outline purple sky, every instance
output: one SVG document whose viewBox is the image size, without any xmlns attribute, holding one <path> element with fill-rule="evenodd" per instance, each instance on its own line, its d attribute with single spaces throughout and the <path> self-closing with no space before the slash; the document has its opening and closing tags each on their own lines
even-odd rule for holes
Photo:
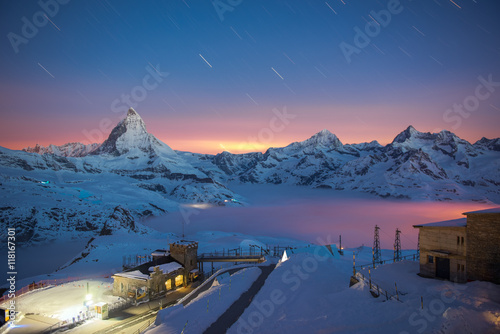
<svg viewBox="0 0 500 334">
<path fill-rule="evenodd" d="M 500 22 L 496 17 L 500 4 L 492 1 L 381 1 L 359 3 L 355 1 L 243 1 L 222 12 L 209 1 L 182 0 L 145 2 L 108 0 L 103 1 L 89 0 L 42 8 L 37 1 L 2 3 L 0 30 L 2 34 L 0 75 L 0 146 L 17 149 L 38 143 L 44 145 L 79 141 L 87 143 L 103 140 L 129 107 L 133 106 L 145 120 L 149 131 L 175 149 L 206 153 L 258 151 L 304 139 L 325 128 L 334 133 L 345 143 L 376 140 L 386 144 L 410 124 L 420 131 L 436 132 L 445 128 L 472 142 L 483 137 L 499 137 L 500 109 Z M 283 124 L 275 120 L 275 110 L 284 111 L 295 116 Z"/>
</svg>

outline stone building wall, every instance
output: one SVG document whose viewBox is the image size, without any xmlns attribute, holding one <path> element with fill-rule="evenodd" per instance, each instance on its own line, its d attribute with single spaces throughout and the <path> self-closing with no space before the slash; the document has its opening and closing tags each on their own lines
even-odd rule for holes
<svg viewBox="0 0 500 334">
<path fill-rule="evenodd" d="M 467 215 L 467 232 L 468 236 L 467 255 L 467 279 L 472 280 L 480 280 L 489 281 L 500 285 L 500 213 L 472 213 Z"/>
<path fill-rule="evenodd" d="M 436 277 L 436 268 L 437 258 L 450 259 L 450 280 L 457 282 L 466 282 L 466 255 L 467 244 L 466 227 L 457 227 L 425 226 L 419 228 L 420 256 L 420 271 L 421 275 L 431 277 Z"/>
<path fill-rule="evenodd" d="M 183 241 L 170 244 L 170 253 L 173 258 L 184 266 L 184 286 L 186 286 L 190 271 L 197 268 L 197 256 L 198 242 L 190 242 Z"/>
</svg>

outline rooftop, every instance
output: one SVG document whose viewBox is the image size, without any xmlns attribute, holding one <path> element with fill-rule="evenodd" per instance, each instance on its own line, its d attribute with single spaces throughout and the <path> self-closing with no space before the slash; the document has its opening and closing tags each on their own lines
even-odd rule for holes
<svg viewBox="0 0 500 334">
<path fill-rule="evenodd" d="M 167 250 L 159 249 L 154 251 L 150 254 L 153 256 L 169 256 L 170 254 Z"/>
<path fill-rule="evenodd" d="M 486 213 L 500 213 L 500 207 L 496 207 L 496 208 L 487 209 L 483 210 L 467 212 L 463 213 L 465 215 L 471 214 Z"/>
<path fill-rule="evenodd" d="M 168 274 L 177 270 L 184 267 L 182 265 L 176 262 L 169 262 L 171 263 L 167 263 L 159 265 L 158 264 L 159 270 L 161 270 L 164 274 Z M 151 272 L 153 272 L 156 266 L 152 266 L 147 269 Z"/>
<path fill-rule="evenodd" d="M 424 224 L 413 225 L 413 227 L 466 227 L 467 223 L 467 218 L 461 218 L 459 219 L 449 220 Z"/>
<path fill-rule="evenodd" d="M 154 270 L 154 267 L 159 266 L 161 270 L 166 270 L 169 272 L 163 272 L 166 274 L 177 269 L 172 270 L 168 271 L 171 268 L 178 266 L 182 267 L 182 265 L 177 262 L 169 255 L 168 256 L 160 257 L 158 259 L 144 263 L 138 266 L 126 271 L 114 274 L 116 276 L 131 278 L 136 279 L 142 279 L 146 280 L 150 278 L 149 274 Z"/>
<path fill-rule="evenodd" d="M 141 271 L 137 270 L 133 270 L 135 271 L 123 272 L 114 274 L 114 276 L 116 276 L 128 278 L 143 280 L 147 280 L 149 279 L 149 275 L 143 274 Z"/>
</svg>

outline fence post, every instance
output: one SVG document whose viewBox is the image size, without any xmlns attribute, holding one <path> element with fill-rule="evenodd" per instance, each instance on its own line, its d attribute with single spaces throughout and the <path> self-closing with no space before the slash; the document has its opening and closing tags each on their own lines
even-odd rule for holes
<svg viewBox="0 0 500 334">
<path fill-rule="evenodd" d="M 396 295 L 398 302 L 399 300 L 398 290 L 397 287 L 397 283 L 395 282 Z"/>
<path fill-rule="evenodd" d="M 356 274 L 355 263 L 355 254 L 353 250 L 353 276 L 357 275 Z"/>
<path fill-rule="evenodd" d="M 423 310 L 423 296 L 421 296 L 421 307 Z"/>
<path fill-rule="evenodd" d="M 369 273 L 369 281 L 370 291 L 372 288 L 371 277 L 371 273 L 370 269 L 368 269 Z"/>
</svg>

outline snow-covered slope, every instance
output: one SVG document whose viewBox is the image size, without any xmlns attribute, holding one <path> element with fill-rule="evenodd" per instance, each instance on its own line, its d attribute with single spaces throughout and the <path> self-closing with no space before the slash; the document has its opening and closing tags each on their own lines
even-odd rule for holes
<svg viewBox="0 0 500 334">
<path fill-rule="evenodd" d="M 224 152 L 224 159 L 214 159 L 219 167 L 231 178 L 244 182 L 304 185 L 321 188 L 346 189 L 366 192 L 383 197 L 440 200 L 489 200 L 495 202 L 500 201 L 500 154 L 498 148 L 498 139 L 493 140 L 483 139 L 473 145 L 450 132 L 444 130 L 439 133 L 423 133 L 410 126 L 396 137 L 392 143 L 384 147 L 376 142 L 357 144 L 343 145 L 337 137 L 325 129 L 305 141 L 294 143 L 282 148 L 271 148 L 264 154 L 252 158 L 248 155 L 234 155 Z"/>
<path fill-rule="evenodd" d="M 24 242 L 70 237 L 86 234 L 113 233 L 117 228 L 141 234 L 144 230 L 135 225 L 107 222 L 117 211 L 136 222 L 141 218 L 179 210 L 179 204 L 206 202 L 217 205 L 240 205 L 242 198 L 230 190 L 230 183 L 284 184 L 341 190 L 359 191 L 383 197 L 432 200 L 467 200 L 500 202 L 500 139 L 481 139 L 473 145 L 446 130 L 436 133 L 423 133 L 410 126 L 396 137 L 391 144 L 383 146 L 376 142 L 357 144 L 343 144 L 338 137 L 325 129 L 306 140 L 280 148 L 270 148 L 264 153 L 233 154 L 226 152 L 214 155 L 175 151 L 147 131 L 143 120 L 135 110 L 130 109 L 125 117 L 111 132 L 108 138 L 100 145 L 69 144 L 16 151 L 0 148 L 0 215 L 3 224 L 14 224 L 20 227 L 19 239 Z"/>
<path fill-rule="evenodd" d="M 213 179 L 187 162 L 169 147 L 147 132 L 143 121 L 132 108 L 125 118 L 114 128 L 106 141 L 97 149 L 82 157 L 69 157 L 52 153 L 39 154 L 0 148 L 0 199 L 2 203 L 0 214 L 3 225 L 18 226 L 17 239 L 21 242 L 43 242 L 54 239 L 77 238 L 99 234 L 111 234 L 117 230 L 125 230 L 134 233 L 147 233 L 148 229 L 136 223 L 140 218 L 162 214 L 179 209 L 179 204 L 205 202 L 217 205 L 226 205 L 225 200 L 237 197 L 220 182 Z"/>
</svg>

